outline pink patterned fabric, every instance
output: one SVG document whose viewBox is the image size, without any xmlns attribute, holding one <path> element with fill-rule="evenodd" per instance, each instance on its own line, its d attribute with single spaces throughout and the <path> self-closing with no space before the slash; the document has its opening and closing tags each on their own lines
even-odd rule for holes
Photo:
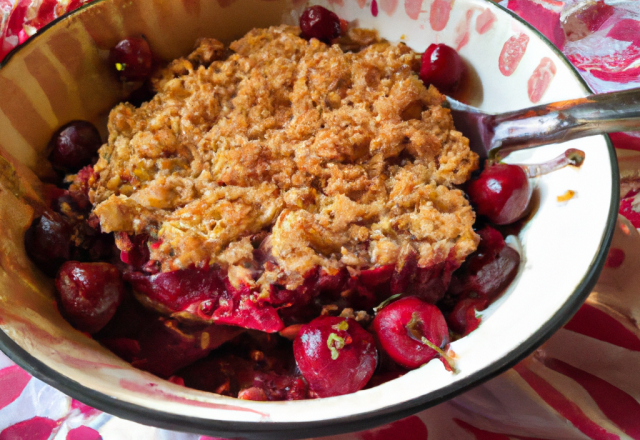
<svg viewBox="0 0 640 440">
<path fill-rule="evenodd" d="M 470 439 L 484 440 L 531 439 L 640 439 L 640 376 L 636 373 L 640 360 L 640 295 L 636 294 L 640 281 L 640 199 L 640 133 L 612 134 L 621 170 L 621 213 L 606 267 L 596 287 L 586 303 L 568 324 L 532 355 L 504 374 L 450 401 L 415 415 L 374 430 L 332 437 L 336 440 L 383 440 Z M 542 32 L 564 52 L 596 93 L 640 86 L 640 3 L 636 0 L 505 0 L 500 3 L 517 13 Z M 166 431 L 122 420 L 86 406 L 31 377 L 0 353 L 0 440 L 58 440 L 137 439 L 208 440 L 212 438 Z M 82 5 L 88 0 L 0 0 L 0 59 L 53 19 Z M 446 24 L 453 0 L 403 0 L 372 0 L 372 13 L 390 14 L 399 7 L 416 16 L 429 8 L 431 25 L 435 28 Z M 513 71 L 527 42 L 515 35 L 505 46 L 501 59 L 501 72 L 506 75 Z M 538 99 L 540 87 L 556 70 L 542 61 L 538 75 L 530 80 L 531 101 Z M 480 20 L 478 32 L 493 19 L 489 15 Z"/>
</svg>

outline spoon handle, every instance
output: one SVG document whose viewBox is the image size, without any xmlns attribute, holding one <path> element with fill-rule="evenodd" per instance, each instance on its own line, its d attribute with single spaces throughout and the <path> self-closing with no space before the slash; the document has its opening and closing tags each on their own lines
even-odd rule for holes
<svg viewBox="0 0 640 440">
<path fill-rule="evenodd" d="M 503 157 L 506 153 L 547 144 L 566 141 L 592 135 L 615 132 L 640 130 L 640 89 L 631 89 L 618 92 L 594 95 L 584 98 L 557 102 L 493 116 L 488 121 L 493 133 L 490 143 L 490 156 L 494 157 L 498 154 Z"/>
</svg>

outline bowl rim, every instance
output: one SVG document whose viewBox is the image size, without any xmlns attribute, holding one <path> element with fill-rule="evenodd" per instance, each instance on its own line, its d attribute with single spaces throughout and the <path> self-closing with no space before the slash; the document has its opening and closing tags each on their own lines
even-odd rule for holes
<svg viewBox="0 0 640 440">
<path fill-rule="evenodd" d="M 460 381 L 435 391 L 428 400 L 423 396 L 411 400 L 370 412 L 333 419 L 328 424 L 326 420 L 303 422 L 247 422 L 206 419 L 169 413 L 120 400 L 89 388 L 58 372 L 30 354 L 0 329 L 0 350 L 19 366 L 33 376 L 69 396 L 90 406 L 118 417 L 151 426 L 200 434 L 261 439 L 292 439 L 333 435 L 369 429 L 395 421 L 449 400 L 503 373 L 525 358 L 547 340 L 577 312 L 593 289 L 605 264 L 616 226 L 620 194 L 619 179 L 619 168 L 614 147 L 608 135 L 602 135 L 605 139 L 611 163 L 612 195 L 606 225 L 597 254 L 580 282 L 559 310 L 542 326 L 521 344 L 501 359 L 477 371 Z M 573 74 L 586 93 L 594 94 L 588 84 L 563 53 L 543 34 L 511 10 L 491 0 L 480 0 L 501 10 L 526 27 L 557 55 Z M 19 52 L 47 31 L 75 15 L 110 0 L 93 0 L 47 24 L 25 42 L 11 50 L 0 63 L 0 70 Z"/>
</svg>

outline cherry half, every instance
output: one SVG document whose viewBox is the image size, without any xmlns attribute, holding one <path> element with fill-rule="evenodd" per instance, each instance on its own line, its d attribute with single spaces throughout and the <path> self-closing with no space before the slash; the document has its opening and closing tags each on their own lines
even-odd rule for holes
<svg viewBox="0 0 640 440">
<path fill-rule="evenodd" d="M 120 273 L 116 267 L 107 263 L 84 263 L 69 261 L 62 266 L 56 278 L 55 283 L 59 298 L 65 317 L 76 328 L 91 334 L 95 333 L 104 327 L 114 315 L 124 296 L 125 290 Z"/>
<path fill-rule="evenodd" d="M 384 351 L 398 364 L 409 369 L 415 369 L 435 358 L 439 353 L 430 346 L 431 344 L 441 350 L 449 341 L 449 336 L 447 324 L 440 310 L 435 306 L 415 297 L 407 297 L 394 302 L 380 310 L 373 321 L 373 329 Z"/>
<path fill-rule="evenodd" d="M 147 40 L 142 37 L 132 37 L 120 41 L 116 46 L 111 49 L 109 59 L 110 63 L 114 66 L 119 76 L 121 81 L 145 81 L 151 72 L 153 57 Z"/>
<path fill-rule="evenodd" d="M 102 144 L 102 139 L 96 127 L 88 121 L 77 120 L 69 123 L 60 128 L 52 137 L 49 144 L 49 148 L 51 149 L 50 158 L 52 165 L 57 169 L 66 173 L 78 171 L 83 167 L 90 164 L 91 160 L 97 153 Z"/>
<path fill-rule="evenodd" d="M 365 330 L 354 319 L 328 316 L 321 316 L 302 326 L 293 346 L 295 360 L 303 376 L 308 383 L 311 390 L 321 397 L 329 397 L 352 393 L 362 389 L 372 376 L 377 364 L 377 352 L 373 336 Z"/>
<path fill-rule="evenodd" d="M 491 222 L 498 225 L 510 224 L 522 218 L 526 212 L 531 198 L 532 190 L 526 172 L 519 165 L 496 164 L 486 167 L 477 179 L 470 181 L 467 187 L 467 193 L 478 214 L 484 216 Z"/>
<path fill-rule="evenodd" d="M 311 6 L 304 10 L 300 18 L 301 36 L 306 39 L 315 38 L 330 45 L 331 40 L 338 38 L 341 34 L 341 23 L 339 17 L 333 12 L 321 6 Z"/>
<path fill-rule="evenodd" d="M 455 92 L 458 88 L 461 82 L 466 69 L 466 65 L 456 50 L 444 44 L 431 44 L 422 55 L 422 63 L 420 71 L 420 78 L 426 86 L 433 85 L 442 93 L 449 95 Z"/>
</svg>

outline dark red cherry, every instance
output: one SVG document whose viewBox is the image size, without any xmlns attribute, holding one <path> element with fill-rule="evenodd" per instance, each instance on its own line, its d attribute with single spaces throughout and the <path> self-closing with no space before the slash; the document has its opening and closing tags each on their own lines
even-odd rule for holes
<svg viewBox="0 0 640 440">
<path fill-rule="evenodd" d="M 148 42 L 142 37 L 132 37 L 120 41 L 116 46 L 111 49 L 109 60 L 116 70 L 119 76 L 122 81 L 145 81 L 151 72 L 153 57 Z"/>
<path fill-rule="evenodd" d="M 451 330 L 463 336 L 467 335 L 478 327 L 480 323 L 480 318 L 476 316 L 476 311 L 480 311 L 485 309 L 488 301 L 485 299 L 466 298 L 458 302 L 447 318 L 447 322 Z"/>
<path fill-rule="evenodd" d="M 383 349 L 397 364 L 409 369 L 415 369 L 435 358 L 439 354 L 424 341 L 423 337 L 436 347 L 443 348 L 449 341 L 448 328 L 444 317 L 437 307 L 414 297 L 407 297 L 390 304 L 378 312 L 373 322 L 373 329 Z"/>
<path fill-rule="evenodd" d="M 453 296 L 463 298 L 472 297 L 491 301 L 506 289 L 517 275 L 520 262 L 520 255 L 516 250 L 506 245 L 502 236 L 498 231 L 488 226 L 477 231 L 481 239 L 478 249 L 469 256 L 461 268 L 453 274 L 448 293 Z"/>
<path fill-rule="evenodd" d="M 532 192 L 527 175 L 519 165 L 497 164 L 485 168 L 477 179 L 470 182 L 467 187 L 467 193 L 478 214 L 484 216 L 494 224 L 503 225 L 512 223 L 523 217 L 527 210 L 531 197 Z"/>
<path fill-rule="evenodd" d="M 300 18 L 301 36 L 306 39 L 315 38 L 328 44 L 334 39 L 341 35 L 341 22 L 338 16 L 333 12 L 321 6 L 311 6 L 304 10 Z"/>
<path fill-rule="evenodd" d="M 50 158 L 51 162 L 55 168 L 66 173 L 78 171 L 84 166 L 89 164 L 102 144 L 102 140 L 98 131 L 94 125 L 86 121 L 77 120 L 69 123 L 60 128 L 52 137 L 49 144 L 51 151 Z"/>
<path fill-rule="evenodd" d="M 92 334 L 103 328 L 114 315 L 125 294 L 124 285 L 119 272 L 115 266 L 107 263 L 83 263 L 72 261 L 66 263 L 61 267 L 55 282 L 64 316 L 69 320 L 72 325 L 78 329 Z"/>
<path fill-rule="evenodd" d="M 373 336 L 362 328 L 354 319 L 328 316 L 321 316 L 302 326 L 293 346 L 296 362 L 303 376 L 309 384 L 310 389 L 322 397 L 327 397 L 353 393 L 363 388 L 372 376 L 377 364 L 377 352 Z"/>
<path fill-rule="evenodd" d="M 70 259 L 71 253 L 71 245 L 73 230 L 71 226 L 63 216 L 51 210 L 45 210 L 42 216 L 34 220 L 28 230 L 26 231 L 24 241 L 26 253 L 39 269 L 49 276 L 54 277 L 57 271 L 64 262 Z"/>
<path fill-rule="evenodd" d="M 426 86 L 433 84 L 442 94 L 452 94 L 457 90 L 461 82 L 466 69 L 466 65 L 455 49 L 443 44 L 431 44 L 422 55 L 422 63 L 420 71 L 420 77 Z"/>
</svg>

